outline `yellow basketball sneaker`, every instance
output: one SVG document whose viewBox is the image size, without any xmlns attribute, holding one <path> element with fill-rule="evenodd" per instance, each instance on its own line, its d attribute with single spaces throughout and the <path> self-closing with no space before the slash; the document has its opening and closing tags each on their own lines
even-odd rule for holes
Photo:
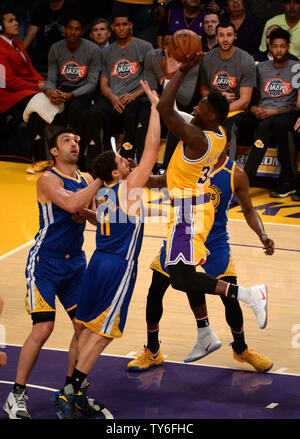
<svg viewBox="0 0 300 439">
<path fill-rule="evenodd" d="M 238 354 L 233 350 L 233 358 L 238 361 L 241 362 L 246 362 L 253 366 L 258 372 L 267 372 L 273 367 L 273 363 L 271 359 L 264 355 L 252 349 L 248 348 L 241 353 L 242 354 Z"/>
<path fill-rule="evenodd" d="M 145 371 L 149 369 L 151 367 L 160 365 L 164 360 L 164 358 L 160 349 L 160 347 L 156 353 L 152 353 L 145 345 L 144 349 L 140 355 L 135 359 L 129 362 L 127 366 L 127 369 L 131 371 Z"/>
</svg>

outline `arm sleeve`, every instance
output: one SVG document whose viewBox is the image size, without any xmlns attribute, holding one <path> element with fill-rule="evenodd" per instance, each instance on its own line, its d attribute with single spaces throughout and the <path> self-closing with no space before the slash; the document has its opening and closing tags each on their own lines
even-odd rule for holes
<svg viewBox="0 0 300 439">
<path fill-rule="evenodd" d="M 100 51 L 96 47 L 92 52 L 88 66 L 87 73 L 87 83 L 81 86 L 73 91 L 73 97 L 77 97 L 81 96 L 85 94 L 92 94 L 96 89 L 98 82 L 101 69 L 101 59 L 102 59 Z"/>
<path fill-rule="evenodd" d="M 55 52 L 55 50 L 53 46 L 51 46 L 49 51 L 48 58 L 48 69 L 46 85 L 46 89 L 53 89 L 57 88 L 58 72 L 58 67 Z"/>
</svg>

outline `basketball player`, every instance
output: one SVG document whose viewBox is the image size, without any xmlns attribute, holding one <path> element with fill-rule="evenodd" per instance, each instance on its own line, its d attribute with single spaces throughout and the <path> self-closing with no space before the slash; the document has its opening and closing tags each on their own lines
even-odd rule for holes
<svg viewBox="0 0 300 439">
<path fill-rule="evenodd" d="M 39 230 L 35 237 L 35 243 L 29 252 L 26 269 L 27 290 L 26 301 L 26 308 L 32 319 L 32 329 L 21 350 L 18 365 L 15 384 L 6 401 L 4 409 L 8 414 L 10 419 L 27 419 L 31 417 L 26 408 L 27 393 L 26 386 L 29 376 L 38 358 L 40 350 L 53 331 L 55 318 L 55 301 L 56 295 L 71 319 L 74 327 L 74 334 L 70 346 L 69 354 L 68 377 L 72 374 L 76 361 L 77 339 L 83 326 L 74 320 L 78 297 L 78 288 L 86 268 L 86 258 L 82 248 L 86 219 L 89 215 L 93 218 L 96 214 L 89 209 L 83 214 L 83 206 L 88 206 L 102 184 L 99 178 L 94 180 L 89 174 L 81 173 L 76 166 L 79 154 L 79 139 L 75 131 L 67 127 L 52 137 L 49 144 L 50 152 L 53 157 L 55 165 L 42 175 L 37 182 L 37 196 L 40 223 Z M 87 385 L 81 389 L 78 407 L 84 413 L 94 414 L 99 412 L 100 408 L 99 403 L 86 397 Z"/>
<path fill-rule="evenodd" d="M 259 215 L 253 207 L 249 194 L 249 183 L 246 173 L 235 164 L 227 155 L 230 148 L 229 131 L 227 135 L 228 141 L 215 166 L 211 175 L 210 190 L 210 196 L 213 201 L 215 209 L 215 217 L 213 226 L 205 243 L 206 248 L 210 251 L 206 261 L 202 266 L 205 272 L 218 279 L 236 284 L 237 279 L 231 256 L 227 226 L 227 210 L 234 193 L 236 193 L 248 224 L 258 236 L 264 246 L 265 254 L 271 256 L 274 252 L 274 243 L 266 234 Z M 164 358 L 160 349 L 159 336 L 159 324 L 163 311 L 163 297 L 170 284 L 169 274 L 164 262 L 166 258 L 166 241 L 164 240 L 162 248 L 150 267 L 153 271 L 152 282 L 148 292 L 146 309 L 147 335 L 148 342 L 140 356 L 128 363 L 128 369 L 132 371 L 144 371 L 163 362 Z M 269 358 L 248 347 L 245 341 L 243 325 L 243 315 L 239 302 L 230 298 L 221 297 L 225 310 L 226 320 L 230 328 L 234 340 L 232 344 L 233 356 L 236 360 L 250 363 L 258 372 L 266 372 L 271 369 L 273 363 Z M 198 332 L 198 338 L 192 350 L 185 358 L 184 362 L 191 362 L 200 359 L 219 348 L 222 344 L 216 339 L 215 343 L 209 346 L 209 342 L 212 337 L 207 314 L 206 305 L 198 310 L 196 317 Z"/>
<path fill-rule="evenodd" d="M 96 249 L 90 261 L 82 282 L 82 286 L 76 314 L 77 321 L 84 324 L 85 328 L 79 338 L 79 352 L 78 361 L 72 375 L 70 384 L 66 385 L 62 391 L 54 393 L 51 398 L 56 408 L 59 418 L 72 419 L 76 418 L 75 404 L 77 405 L 78 393 L 99 356 L 112 340 L 122 336 L 127 316 L 128 309 L 137 275 L 137 261 L 142 243 L 143 227 L 141 192 L 150 175 L 158 154 L 160 143 L 160 118 L 157 110 L 158 98 L 155 92 L 151 92 L 147 82 L 140 82 L 151 103 L 151 111 L 148 130 L 143 154 L 139 163 L 131 173 L 128 160 L 112 151 L 107 151 L 97 156 L 94 162 L 94 173 L 106 183 L 96 196 L 97 210 L 97 218 Z"/>
<path fill-rule="evenodd" d="M 212 92 L 195 107 L 192 120 L 188 122 L 173 108 L 177 92 L 187 72 L 202 60 L 204 53 L 200 53 L 193 57 L 187 57 L 187 60 L 172 77 L 163 92 L 157 108 L 168 129 L 181 140 L 175 150 L 169 164 L 167 172 L 167 184 L 171 201 L 171 209 L 168 227 L 166 267 L 168 267 L 172 288 L 186 292 L 192 309 L 202 306 L 205 302 L 204 294 L 208 293 L 243 301 L 253 308 L 260 328 L 265 328 L 267 321 L 267 289 L 265 285 L 256 286 L 249 288 L 240 287 L 232 283 L 217 279 L 205 273 L 196 272 L 196 266 L 205 263 L 208 252 L 204 244 L 214 221 L 214 207 L 209 194 L 210 174 L 226 144 L 226 135 L 221 125 L 227 116 L 229 107 L 227 99 L 218 92 Z"/>
</svg>

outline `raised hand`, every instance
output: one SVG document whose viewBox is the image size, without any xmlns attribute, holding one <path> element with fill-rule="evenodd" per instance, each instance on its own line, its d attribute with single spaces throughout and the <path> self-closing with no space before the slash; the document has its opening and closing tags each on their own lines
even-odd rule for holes
<svg viewBox="0 0 300 439">
<path fill-rule="evenodd" d="M 151 90 L 147 81 L 141 80 L 140 79 L 140 83 L 144 91 L 152 105 L 156 107 L 158 105 L 159 101 L 159 97 L 155 90 Z"/>
</svg>

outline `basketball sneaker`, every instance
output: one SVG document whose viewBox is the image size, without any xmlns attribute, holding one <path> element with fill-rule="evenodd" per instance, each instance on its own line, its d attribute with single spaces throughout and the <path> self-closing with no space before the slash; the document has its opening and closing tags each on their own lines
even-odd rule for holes
<svg viewBox="0 0 300 439">
<path fill-rule="evenodd" d="M 87 381 L 80 389 L 76 398 L 75 403 L 75 407 L 83 414 L 87 416 L 91 416 L 99 414 L 101 411 L 105 409 L 105 408 L 104 404 L 94 399 L 87 397 L 87 392 L 89 385 Z"/>
<path fill-rule="evenodd" d="M 32 419 L 28 412 L 26 406 L 26 401 L 28 398 L 26 389 L 17 389 L 10 392 L 3 408 L 9 416 L 9 419 Z"/>
<path fill-rule="evenodd" d="M 267 326 L 267 315 L 268 293 L 267 286 L 263 284 L 261 285 L 256 285 L 249 288 L 249 294 L 247 299 L 246 304 L 252 308 L 254 313 L 255 314 L 260 328 L 263 329 Z"/>
<path fill-rule="evenodd" d="M 44 172 L 50 168 L 54 165 L 54 162 L 51 160 L 44 160 L 46 161 L 41 161 L 33 163 L 30 167 L 26 169 L 26 172 L 30 174 L 38 174 Z"/>
<path fill-rule="evenodd" d="M 70 383 L 69 385 L 65 386 L 63 390 L 56 391 L 50 396 L 50 400 L 55 407 L 57 416 L 61 419 L 77 419 L 78 417 L 75 406 L 76 398 L 80 395 L 73 393 L 73 387 Z"/>
<path fill-rule="evenodd" d="M 256 369 L 256 371 L 264 373 L 269 371 L 273 367 L 273 363 L 271 359 L 264 355 L 254 350 L 247 347 L 241 354 L 236 353 L 232 346 L 233 352 L 233 358 L 238 361 L 241 362 L 246 362 L 248 363 Z"/>
<path fill-rule="evenodd" d="M 127 366 L 127 369 L 131 371 L 143 371 L 147 370 L 151 367 L 160 365 L 164 360 L 164 357 L 159 347 L 158 351 L 156 353 L 152 353 L 145 345 L 144 349 L 140 355 L 135 359 L 129 362 Z"/>
<path fill-rule="evenodd" d="M 195 361 L 200 359 L 206 356 L 220 348 L 222 344 L 218 339 L 215 333 L 210 330 L 205 332 L 198 329 L 198 337 L 192 350 L 188 353 L 184 359 L 184 362 L 187 363 Z"/>
</svg>

